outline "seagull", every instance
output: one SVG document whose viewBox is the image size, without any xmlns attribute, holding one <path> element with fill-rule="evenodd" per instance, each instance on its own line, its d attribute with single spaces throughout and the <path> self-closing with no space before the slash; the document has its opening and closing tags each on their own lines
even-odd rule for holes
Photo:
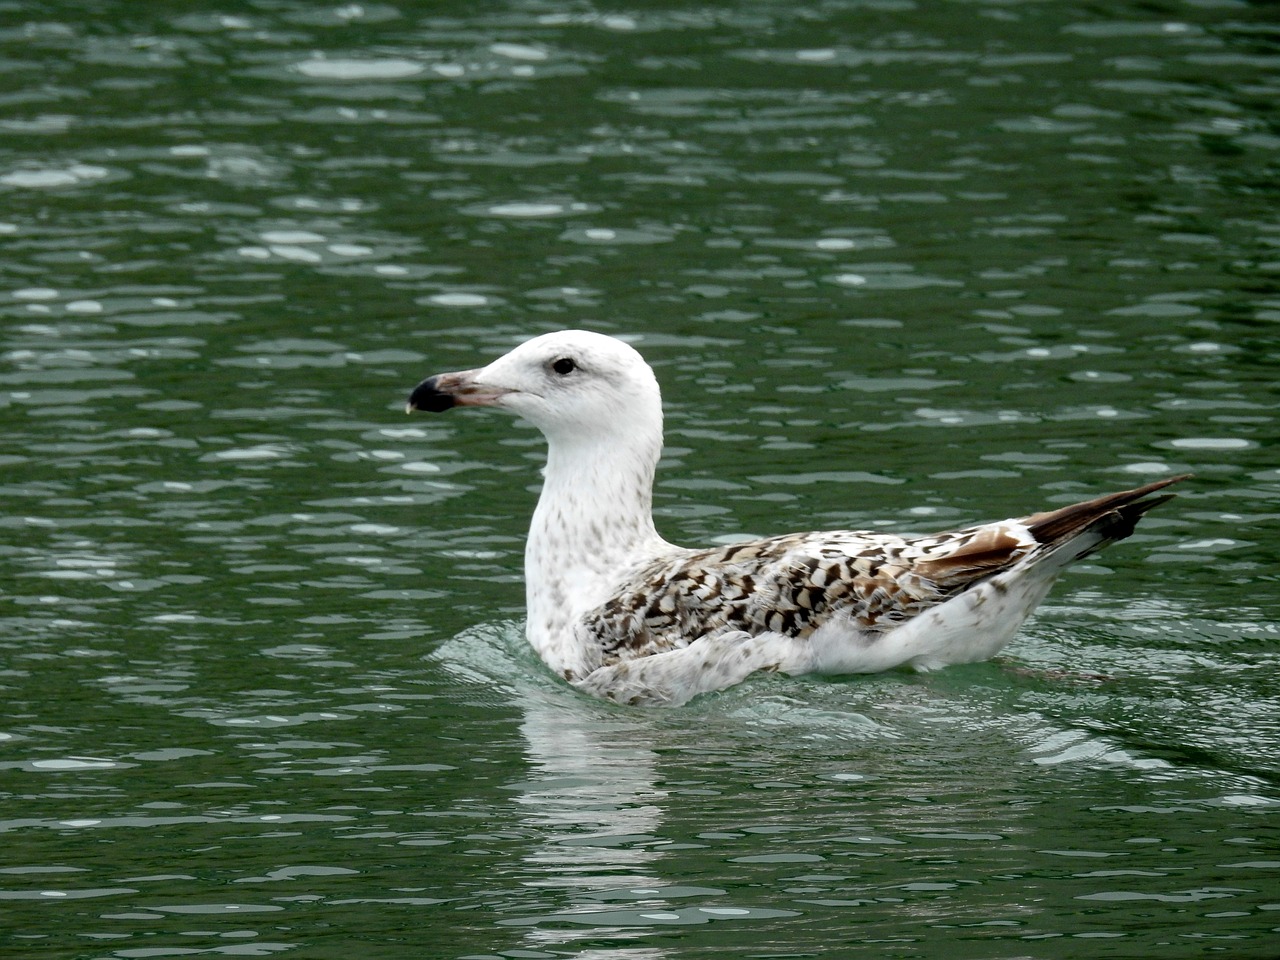
<svg viewBox="0 0 1280 960">
<path fill-rule="evenodd" d="M 1145 513 L 1174 495 L 1151 496 L 1185 475 L 1044 512 L 927 535 L 842 530 L 796 533 L 702 549 L 675 546 L 658 535 L 652 516 L 652 486 L 663 443 L 663 411 L 658 381 L 640 353 L 620 339 L 580 329 L 535 336 L 482 368 L 431 376 L 413 388 L 405 412 L 488 406 L 518 415 L 540 429 L 548 443 L 544 481 L 524 550 L 528 640 L 548 667 L 579 690 L 624 705 L 677 705 L 761 673 L 844 675 L 908 668 L 923 670 L 990 659 L 1008 643 L 1066 566 L 1130 534 Z"/>
</svg>

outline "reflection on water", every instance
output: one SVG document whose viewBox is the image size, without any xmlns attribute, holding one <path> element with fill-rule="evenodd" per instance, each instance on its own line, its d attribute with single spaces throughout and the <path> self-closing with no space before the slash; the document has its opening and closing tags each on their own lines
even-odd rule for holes
<svg viewBox="0 0 1280 960">
<path fill-rule="evenodd" d="M 617 939 L 619 947 L 591 948 L 590 957 L 647 958 L 669 955 L 663 948 L 633 944 L 646 929 L 787 917 L 796 912 L 741 904 L 724 889 L 690 884 L 668 877 L 664 868 L 667 851 L 690 848 L 669 838 L 668 811 L 683 804 L 658 786 L 658 757 L 651 745 L 655 732 L 650 716 L 633 716 L 584 699 L 548 676 L 527 677 L 530 657 L 511 653 L 524 645 L 518 631 L 509 627 L 496 632 L 475 630 L 442 646 L 439 661 L 462 680 L 498 688 L 520 707 L 527 768 L 515 784 L 516 826 L 537 839 L 511 878 L 536 892 L 537 912 L 498 921 L 503 926 L 525 929 L 525 942 L 538 948 Z"/>
<path fill-rule="evenodd" d="M 717 942 L 752 943 L 792 917 L 805 917 L 820 936 L 840 936 L 843 910 L 888 909 L 885 918 L 860 914 L 870 940 L 915 928 L 960 929 L 986 922 L 1023 941 L 1064 935 L 1038 905 L 1045 889 L 1064 882 L 1081 902 L 1134 905 L 1226 900 L 1222 915 L 1252 915 L 1264 891 L 1255 882 L 1205 891 L 1186 886 L 1182 850 L 1168 844 L 1169 820 L 1211 824 L 1224 811 L 1240 812 L 1216 853 L 1224 869 L 1253 871 L 1259 838 L 1248 833 L 1251 814 L 1278 806 L 1263 774 L 1226 775 L 1221 762 L 1190 748 L 1177 755 L 1151 746 L 1168 740 L 1154 724 L 1185 730 L 1189 705 L 1138 696 L 1118 677 L 1069 673 L 1061 650 L 1051 666 L 981 665 L 915 678 L 862 678 L 857 682 L 763 678 L 678 711 L 625 711 L 578 698 L 539 668 L 514 626 L 468 633 L 442 646 L 439 662 L 460 679 L 500 691 L 521 709 L 528 767 L 513 784 L 520 825 L 534 828 L 535 843 L 513 876 L 541 895 L 499 926 L 525 928 L 528 946 L 552 948 L 609 938 L 619 943 L 600 956 L 666 956 L 665 928 L 717 923 Z M 1045 821 L 1056 793 L 1088 768 L 1109 786 L 1073 797 L 1066 822 Z M 1125 702 L 1136 724 L 1143 710 L 1149 723 L 1139 738 L 1128 735 L 1116 717 L 1108 717 L 1115 734 L 1082 728 L 1081 718 L 1105 714 L 1102 704 Z M 1144 927 L 1137 919 L 1101 920 L 1084 927 L 1100 936 L 1132 936 Z M 987 920 L 975 920 L 958 891 L 982 890 Z M 1122 675 L 1140 666 L 1133 656 L 1111 665 Z"/>
<path fill-rule="evenodd" d="M 1276 696 L 1276 369 L 1274 31 L 1267 6 L 1218 0 L 1169 6 L 1016 2 L 731 5 L 607 11 L 551 4 L 248 4 L 226 11 L 99 3 L 90 10 L 30 0 L 0 25 L 8 91 L 0 124 L 0 585 L 1 929 L 30 956 L 322 953 L 335 941 L 375 955 L 677 957 L 692 951 L 811 954 L 873 941 L 925 955 L 1175 955 L 1218 946 L 1262 956 L 1275 934 Z M 1037 509 L 1186 470 L 1198 478 L 1135 537 L 1071 573 L 1001 661 L 919 677 L 761 679 L 669 714 L 589 705 L 548 676 L 519 637 L 521 552 L 543 447 L 529 428 L 475 415 L 406 421 L 403 393 L 422 374 L 471 366 L 542 329 L 583 325 L 633 337 L 659 371 L 670 431 L 656 498 L 662 532 L 688 544 L 822 527 L 932 529 Z"/>
<path fill-rule="evenodd" d="M 642 885 L 655 882 L 645 869 L 659 855 L 652 847 L 666 794 L 655 788 L 654 753 L 633 739 L 644 731 L 638 725 L 619 720 L 599 722 L 588 729 L 581 725 L 581 717 L 546 706 L 532 704 L 525 710 L 521 731 L 527 742 L 532 776 L 517 800 L 545 845 L 527 859 L 538 874 L 560 874 L 568 892 L 597 892 L 624 882 Z"/>
<path fill-rule="evenodd" d="M 656 835 L 663 817 L 666 794 L 655 787 L 655 756 L 642 740 L 627 742 L 643 731 L 621 719 L 584 726 L 580 715 L 569 709 L 528 702 L 520 729 L 528 744 L 529 775 L 516 798 L 520 823 L 533 827 L 539 843 L 525 858 L 523 883 L 552 896 L 544 914 L 525 920 L 508 922 L 536 924 L 526 935 L 531 946 L 553 946 L 610 936 L 631 939 L 615 928 L 646 924 L 646 914 L 670 913 L 658 872 L 661 842 Z M 644 958 L 666 956 L 664 951 L 630 946 L 595 951 L 599 957 Z M 634 900 L 638 912 L 629 922 L 615 914 L 602 915 L 602 905 Z M 584 925 L 586 929 L 565 928 L 567 924 Z"/>
</svg>

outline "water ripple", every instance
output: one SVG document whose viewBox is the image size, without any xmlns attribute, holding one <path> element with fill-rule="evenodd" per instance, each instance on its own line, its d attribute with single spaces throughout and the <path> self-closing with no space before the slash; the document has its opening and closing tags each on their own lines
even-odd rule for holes
<svg viewBox="0 0 1280 960">
<path fill-rule="evenodd" d="M 1067 5 L 777 4 L 623 10 L 280 3 L 219 12 L 105 3 L 91 19 L 36 0 L 0 31 L 10 88 L 0 130 L 5 285 L 0 290 L 0 450 L 3 743 L 6 927 L 31 954 L 312 953 L 338 929 L 377 952 L 644 958 L 712 951 L 817 954 L 855 938 L 918 953 L 1069 954 L 1076 946 L 1143 957 L 1210 940 L 1257 953 L 1275 935 L 1269 838 L 1277 808 L 1275 544 L 1275 274 L 1273 73 L 1260 6 L 1080 9 Z M 1073 569 L 1000 660 L 922 676 L 761 678 L 677 712 L 625 711 L 583 700 L 545 670 L 522 639 L 521 549 L 543 447 L 531 430 L 476 413 L 407 421 L 403 395 L 422 375 L 472 367 L 532 333 L 574 325 L 631 336 L 653 361 L 666 395 L 669 438 L 656 496 L 661 530 L 678 542 L 713 543 L 813 526 L 930 529 L 1031 510 L 1181 471 L 1198 477 L 1129 540 Z"/>
</svg>

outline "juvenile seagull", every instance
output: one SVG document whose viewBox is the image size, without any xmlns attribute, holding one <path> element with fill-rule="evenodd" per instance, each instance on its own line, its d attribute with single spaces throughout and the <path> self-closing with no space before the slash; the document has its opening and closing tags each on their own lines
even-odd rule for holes
<svg viewBox="0 0 1280 960">
<path fill-rule="evenodd" d="M 497 407 L 536 424 L 549 441 L 545 478 L 524 552 L 529 642 L 549 667 L 585 693 L 626 704 L 682 704 L 698 694 L 734 685 L 757 671 L 840 674 L 877 672 L 903 666 L 924 669 L 991 658 L 1008 642 L 1067 565 L 1131 534 L 1140 517 L 1173 495 L 1148 496 L 1184 477 L 1175 477 L 1056 510 L 924 536 L 848 531 L 798 533 L 707 549 L 685 549 L 661 539 L 651 518 L 652 485 L 663 442 L 662 400 L 654 373 L 636 350 L 618 339 L 587 331 L 562 331 L 535 337 L 481 369 L 430 376 L 413 390 L 406 409 L 439 412 L 458 406 Z"/>
</svg>

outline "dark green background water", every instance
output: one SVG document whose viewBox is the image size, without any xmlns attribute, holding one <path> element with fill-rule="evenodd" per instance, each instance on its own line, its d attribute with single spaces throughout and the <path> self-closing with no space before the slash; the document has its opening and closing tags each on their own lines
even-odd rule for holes
<svg viewBox="0 0 1280 960">
<path fill-rule="evenodd" d="M 1272 5 L 1216 0 L 1160 3 L 864 2 L 591 5 L 586 3 L 35 3 L 0 6 L 0 697 L 0 941 L 6 957 L 606 958 L 859 956 L 920 958 L 1273 957 L 1280 927 L 1277 376 L 1280 353 L 1280 42 Z M 1134 538 L 1072 573 L 998 661 L 926 675 L 760 680 L 673 712 L 624 711 L 584 699 L 549 677 L 521 640 L 520 556 L 543 448 L 532 430 L 492 415 L 404 418 L 403 396 L 426 373 L 475 366 L 530 334 L 571 325 L 634 336 L 664 383 L 670 436 L 656 497 L 663 533 L 685 544 L 819 527 L 933 528 L 1018 514 L 1189 470 L 1198 476 Z"/>
</svg>

